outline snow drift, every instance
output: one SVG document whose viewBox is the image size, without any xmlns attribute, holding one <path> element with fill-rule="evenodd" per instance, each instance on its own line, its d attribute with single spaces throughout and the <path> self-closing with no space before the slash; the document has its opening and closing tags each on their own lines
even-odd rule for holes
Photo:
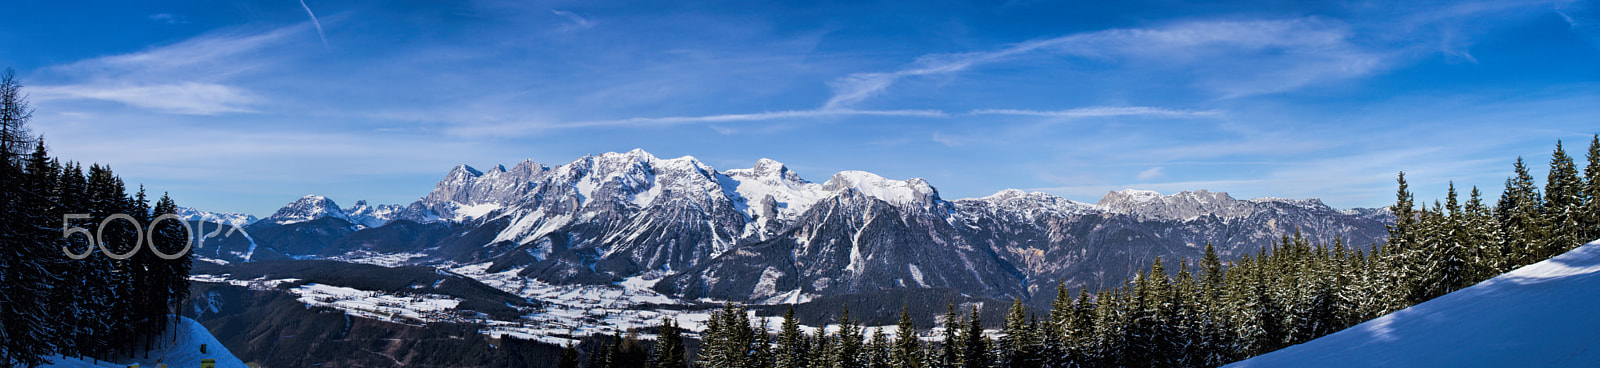
<svg viewBox="0 0 1600 368">
<path fill-rule="evenodd" d="M 1551 259 L 1514 270 L 1478 284 L 1315 340 L 1236 363 L 1229 367 L 1269 367 L 1292 366 L 1334 367 L 1563 367 L 1592 366 L 1600 361 L 1600 317 L 1596 316 L 1600 302 L 1600 239 Z"/>
<path fill-rule="evenodd" d="M 173 343 L 149 350 L 148 358 L 144 358 L 145 354 L 141 353 L 135 354 L 140 359 L 131 359 L 115 363 L 103 361 L 95 362 L 90 360 L 55 356 L 47 360 L 46 367 L 91 367 L 95 368 L 108 367 L 122 368 L 136 365 L 140 367 L 157 367 L 160 363 L 172 368 L 201 367 L 201 359 L 215 359 L 216 368 L 245 368 L 245 364 L 233 355 L 201 324 L 187 317 L 179 317 L 180 321 L 177 326 L 163 334 L 160 341 Z M 205 354 L 200 351 L 200 344 L 205 344 L 207 348 Z"/>
</svg>

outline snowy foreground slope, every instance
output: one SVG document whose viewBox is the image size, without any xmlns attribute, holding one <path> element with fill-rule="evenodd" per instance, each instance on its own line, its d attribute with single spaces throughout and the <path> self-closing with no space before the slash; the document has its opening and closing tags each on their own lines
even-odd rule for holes
<svg viewBox="0 0 1600 368">
<path fill-rule="evenodd" d="M 216 368 L 245 368 L 245 364 L 233 355 L 201 324 L 187 317 L 179 317 L 181 320 L 176 328 L 163 335 L 163 341 L 173 341 L 173 334 L 177 333 L 175 343 L 149 350 L 149 358 L 143 358 L 144 354 L 139 354 L 139 358 L 116 363 L 102 361 L 98 362 L 82 359 L 68 359 L 57 356 L 49 358 L 46 367 L 112 367 L 121 368 L 136 365 L 142 367 L 156 367 L 162 363 L 171 368 L 199 368 L 202 359 L 215 359 Z M 200 344 L 207 344 L 207 353 L 200 353 Z"/>
<path fill-rule="evenodd" d="M 1518 269 L 1464 289 L 1315 340 L 1230 365 L 1234 367 L 1270 367 L 1293 366 L 1344 367 L 1583 367 L 1600 364 L 1600 293 L 1600 241 L 1595 241 L 1554 258 Z"/>
</svg>

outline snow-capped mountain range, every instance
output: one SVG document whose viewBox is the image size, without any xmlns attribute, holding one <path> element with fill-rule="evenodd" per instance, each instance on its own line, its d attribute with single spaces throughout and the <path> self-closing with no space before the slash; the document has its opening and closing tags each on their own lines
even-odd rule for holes
<svg viewBox="0 0 1600 368">
<path fill-rule="evenodd" d="M 776 160 L 762 159 L 751 168 L 720 171 L 690 156 L 662 160 L 642 150 L 586 156 L 553 168 L 531 161 L 480 171 L 464 164 L 453 169 L 423 198 L 406 206 L 358 204 L 346 210 L 320 195 L 300 198 L 254 226 L 253 232 L 275 226 L 295 225 L 299 244 L 262 244 L 287 256 L 338 256 L 343 252 L 405 249 L 413 263 L 467 264 L 493 262 L 490 272 L 517 270 L 519 275 L 553 283 L 611 283 L 633 275 L 659 279 L 656 290 L 681 297 L 777 302 L 898 288 L 953 288 L 972 295 L 1028 298 L 1061 282 L 1094 287 L 1107 280 L 1120 281 L 1157 256 L 1197 258 L 1210 241 L 1225 255 L 1252 252 L 1295 230 L 1318 242 L 1337 238 L 1363 245 L 1383 238 L 1386 210 L 1336 210 L 1316 200 L 1259 199 L 1237 200 L 1224 193 L 1200 190 L 1169 195 L 1137 190 L 1114 191 L 1095 204 L 1009 189 L 981 198 L 946 200 L 924 179 L 893 180 L 863 171 L 841 171 L 822 183 L 808 181 Z M 339 219 L 357 228 L 333 231 L 304 229 L 323 217 Z M 306 236 L 338 239 L 317 240 L 321 250 L 305 248 Z"/>
<path fill-rule="evenodd" d="M 176 214 L 187 221 L 203 221 L 242 227 L 257 222 L 259 219 L 253 215 L 238 213 L 216 212 L 208 212 L 188 207 L 178 206 Z"/>
<path fill-rule="evenodd" d="M 372 206 L 363 200 L 359 200 L 351 208 L 341 208 L 332 200 L 322 196 L 314 195 L 307 195 L 281 208 L 273 215 L 263 220 L 274 224 L 283 225 L 298 223 L 324 218 L 335 218 L 347 221 L 361 228 L 379 227 L 395 219 L 403 207 L 399 205 L 380 205 Z"/>
</svg>

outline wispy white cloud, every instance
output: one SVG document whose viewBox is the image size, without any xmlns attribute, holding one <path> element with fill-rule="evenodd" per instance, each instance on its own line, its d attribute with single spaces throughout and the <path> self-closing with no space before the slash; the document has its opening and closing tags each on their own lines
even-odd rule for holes
<svg viewBox="0 0 1600 368">
<path fill-rule="evenodd" d="M 265 98 L 249 89 L 229 82 L 237 75 L 251 71 L 269 62 L 270 58 L 263 50 L 287 41 L 288 37 L 303 29 L 300 25 L 254 32 L 229 31 L 215 32 L 173 44 L 131 53 L 103 56 L 52 67 L 44 70 L 62 83 L 35 85 L 29 89 L 41 102 L 55 100 L 95 100 L 108 101 L 163 113 L 191 115 L 210 115 L 257 112 L 252 106 L 264 102 Z"/>
<path fill-rule="evenodd" d="M 946 112 L 935 110 L 868 110 L 834 109 L 832 110 L 794 110 L 739 114 L 727 114 L 700 116 L 650 117 L 572 122 L 522 122 L 502 124 L 475 124 L 462 126 L 451 129 L 452 134 L 470 137 L 520 135 L 545 130 L 580 128 L 628 126 L 666 126 L 687 124 L 706 123 L 751 122 L 785 119 L 832 117 L 841 116 L 893 116 L 938 118 L 950 116 Z"/>
<path fill-rule="evenodd" d="M 860 116 L 935 118 L 947 118 L 959 116 L 994 115 L 1011 115 L 1068 118 L 1128 116 L 1200 117 L 1215 115 L 1216 111 L 1194 111 L 1149 107 L 1134 106 L 1130 107 L 1089 107 L 1050 111 L 1003 109 L 979 109 L 961 113 L 952 113 L 934 109 L 896 110 L 866 110 L 839 108 L 825 109 L 770 111 L 757 113 L 708 115 L 704 116 L 649 117 L 571 122 L 529 121 L 509 123 L 463 124 L 450 130 L 452 134 L 469 137 L 518 135 L 547 130 L 624 126 L 667 126 L 689 124 L 769 121 L 773 120 Z M 733 134 L 734 130 L 721 126 L 712 128 L 723 134 Z M 956 140 L 947 140 L 940 143 L 951 144 Z"/>
<path fill-rule="evenodd" d="M 971 111 L 968 115 L 1011 115 L 1072 118 L 1095 117 L 1134 116 L 1196 117 L 1214 116 L 1219 112 L 1210 110 L 1202 111 L 1179 110 L 1155 107 L 1140 106 L 1118 107 L 1106 107 L 1098 106 L 1059 110 L 997 109 L 979 109 Z"/>
<path fill-rule="evenodd" d="M 301 30 L 302 26 L 290 26 L 270 30 L 253 32 L 236 30 L 214 32 L 177 43 L 137 52 L 98 57 L 49 68 L 53 71 L 82 78 L 169 79 L 180 76 L 197 77 L 221 77 L 240 71 L 246 70 L 258 64 L 251 61 L 261 59 L 254 56 L 264 48 L 285 42 L 289 37 Z"/>
<path fill-rule="evenodd" d="M 553 9 L 550 11 L 556 15 L 563 17 L 571 21 L 577 26 L 586 28 L 591 26 L 591 22 L 587 19 L 575 13 L 568 11 Z"/>
<path fill-rule="evenodd" d="M 238 88 L 217 84 L 190 82 L 144 85 L 76 85 L 36 87 L 32 89 L 33 96 L 40 101 L 63 99 L 91 99 L 117 102 L 135 107 L 146 108 L 169 113 L 191 115 L 216 115 L 226 113 L 247 113 L 256 111 L 247 107 L 258 100 L 250 93 Z"/>
<path fill-rule="evenodd" d="M 300 0 L 299 3 L 308 15 L 324 47 L 328 48 L 328 43 L 323 31 L 322 27 L 316 16 L 306 3 L 304 0 Z"/>
<path fill-rule="evenodd" d="M 168 13 L 159 13 L 150 15 L 146 18 L 152 21 L 159 22 L 171 25 L 186 24 L 190 22 L 184 17 Z"/>
<path fill-rule="evenodd" d="M 1227 78 L 1215 78 L 1204 81 L 1203 86 L 1230 97 L 1285 91 L 1324 81 L 1363 76 L 1383 67 L 1390 56 L 1381 52 L 1369 50 L 1353 42 L 1354 35 L 1347 26 L 1336 22 L 1312 18 L 1286 20 L 1248 21 L 1205 21 L 1182 23 L 1160 28 L 1113 29 L 1017 43 L 993 51 L 925 55 L 904 69 L 888 72 L 854 73 L 830 82 L 834 93 L 823 109 L 850 106 L 882 93 L 904 78 L 959 73 L 982 65 L 1011 60 L 1026 55 L 1046 53 L 1087 59 L 1159 64 L 1148 67 L 1181 69 L 1208 75 L 1226 72 Z M 1248 61 L 1249 67 L 1240 66 L 1241 61 Z"/>
<path fill-rule="evenodd" d="M 1589 7 L 1592 6 L 1585 3 L 1576 3 L 1573 9 L 1565 9 L 1558 7 L 1553 11 L 1562 18 L 1568 25 L 1570 31 L 1578 36 L 1583 38 L 1595 47 L 1600 48 L 1600 21 L 1598 21 L 1592 16 L 1584 16 L 1585 12 L 1592 14 Z"/>
<path fill-rule="evenodd" d="M 1164 168 L 1160 166 L 1156 166 L 1145 170 L 1138 173 L 1136 179 L 1142 181 L 1158 178 L 1164 175 L 1163 170 Z"/>
</svg>

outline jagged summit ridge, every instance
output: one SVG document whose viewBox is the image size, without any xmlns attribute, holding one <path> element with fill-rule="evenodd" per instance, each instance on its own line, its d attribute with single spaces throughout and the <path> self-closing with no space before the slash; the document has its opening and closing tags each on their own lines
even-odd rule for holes
<svg viewBox="0 0 1600 368">
<path fill-rule="evenodd" d="M 307 195 L 284 206 L 271 216 L 263 220 L 273 223 L 283 225 L 314 220 L 319 218 L 330 217 L 348 219 L 348 217 L 344 212 L 333 200 L 317 195 Z"/>
<path fill-rule="evenodd" d="M 929 204 L 940 201 L 937 190 L 925 180 L 918 178 L 903 181 L 887 179 L 864 171 L 842 171 L 821 185 L 808 181 L 782 163 L 768 158 L 759 159 L 752 168 L 719 171 L 691 156 L 663 160 L 639 148 L 626 152 L 611 152 L 584 156 L 567 164 L 549 167 L 527 160 L 508 170 L 479 171 L 468 165 L 456 166 L 439 182 L 430 194 L 408 208 L 401 217 L 425 222 L 440 220 L 463 221 L 466 217 L 457 212 L 462 208 L 492 205 L 498 208 L 537 207 L 536 202 L 555 200 L 551 196 L 540 199 L 530 198 L 544 194 L 568 195 L 579 205 L 596 200 L 613 200 L 630 203 L 638 207 L 647 207 L 663 193 L 684 194 L 721 195 L 750 217 L 755 218 L 768 211 L 779 217 L 794 217 L 820 200 L 847 188 L 856 189 L 871 197 L 895 203 Z M 550 192 L 541 187 L 571 188 Z"/>
<path fill-rule="evenodd" d="M 209 212 L 189 207 L 179 206 L 176 214 L 187 221 L 203 221 L 236 226 L 243 226 L 251 224 L 259 220 L 256 216 L 248 214 L 227 212 Z"/>
<path fill-rule="evenodd" d="M 1265 197 L 1246 200 L 1239 200 L 1232 197 L 1225 192 L 1215 192 L 1204 189 L 1193 191 L 1183 191 L 1170 195 L 1162 195 L 1158 192 L 1145 190 L 1126 189 L 1108 192 L 1095 206 L 1100 210 L 1113 213 L 1133 215 L 1147 218 L 1173 220 L 1188 220 L 1203 216 L 1213 216 L 1225 219 L 1235 219 L 1249 216 L 1261 210 L 1265 206 L 1286 205 L 1321 211 L 1334 211 L 1316 198 L 1299 200 Z"/>
<path fill-rule="evenodd" d="M 1128 190 L 1113 192 L 1094 205 L 1044 193 L 1007 189 L 986 197 L 945 200 L 929 181 L 918 178 L 895 180 L 865 171 L 841 171 L 821 183 L 809 181 L 779 161 L 763 158 L 750 167 L 721 171 L 691 156 L 665 159 L 637 150 L 586 155 L 565 164 L 547 166 L 531 160 L 481 171 L 467 164 L 452 168 L 426 196 L 402 209 L 359 203 L 341 214 L 327 199 L 303 198 L 285 209 L 283 219 L 306 219 L 320 207 L 322 216 L 338 215 L 366 228 L 392 218 L 410 219 L 438 232 L 439 244 L 404 246 L 426 256 L 414 262 L 449 264 L 492 263 L 493 272 L 511 271 L 549 283 L 613 283 L 628 277 L 660 278 L 655 289 L 671 295 L 748 301 L 789 300 L 898 288 L 951 288 L 973 295 L 1026 298 L 1059 282 L 1096 286 L 1134 271 L 1126 265 L 1147 264 L 1152 256 L 1195 257 L 1211 241 L 1224 256 L 1254 251 L 1285 234 L 1302 230 L 1314 239 L 1370 242 L 1385 235 L 1381 212 L 1333 210 L 1315 200 L 1235 199 L 1225 193 L 1202 190 L 1166 195 L 1150 191 Z M 387 234 L 408 234 L 424 228 L 405 225 Z M 365 247 L 364 243 L 328 243 L 332 246 Z M 319 251 L 307 249 L 284 254 L 311 254 Z M 380 221 L 361 221 L 364 215 Z"/>
<path fill-rule="evenodd" d="M 261 221 L 281 225 L 285 225 L 310 221 L 322 218 L 335 218 L 347 221 L 358 227 L 379 227 L 395 219 L 398 214 L 402 211 L 403 207 L 391 204 L 383 205 L 370 205 L 364 200 L 358 200 L 355 205 L 347 209 L 340 208 L 338 204 L 331 199 L 318 195 L 307 195 L 292 202 L 281 208 L 273 215 Z"/>
</svg>

